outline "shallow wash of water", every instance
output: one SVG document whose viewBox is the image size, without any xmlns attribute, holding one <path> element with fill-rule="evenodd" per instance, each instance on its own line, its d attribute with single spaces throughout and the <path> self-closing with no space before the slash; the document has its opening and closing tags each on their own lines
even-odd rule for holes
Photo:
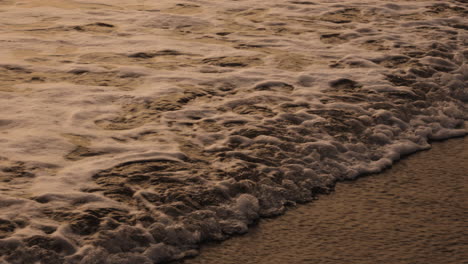
<svg viewBox="0 0 468 264">
<path fill-rule="evenodd" d="M 336 186 L 336 191 L 330 195 L 321 196 L 319 200 L 309 204 L 299 206 L 278 218 L 263 220 L 246 235 L 234 238 L 219 244 L 213 244 L 203 247 L 199 257 L 185 261 L 186 264 L 208 263 L 244 263 L 268 264 L 283 263 L 408 263 L 455 264 L 468 263 L 468 138 L 460 138 L 434 144 L 431 150 L 415 154 L 397 163 L 390 169 L 380 174 L 361 178 L 356 181 L 340 183 Z"/>
</svg>

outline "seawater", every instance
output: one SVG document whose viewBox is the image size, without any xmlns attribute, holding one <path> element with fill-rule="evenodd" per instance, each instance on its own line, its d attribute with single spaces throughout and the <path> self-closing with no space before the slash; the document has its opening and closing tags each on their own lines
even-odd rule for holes
<svg viewBox="0 0 468 264">
<path fill-rule="evenodd" d="M 284 216 L 263 220 L 247 234 L 218 244 L 210 244 L 203 247 L 200 256 L 184 261 L 188 264 L 205 263 L 241 264 L 310 263 L 358 263 L 362 264 L 389 263 L 459 264 L 468 262 L 468 137 L 433 143 L 432 149 L 414 154 L 398 162 L 391 168 L 379 174 L 360 178 L 355 181 L 339 183 L 334 194 L 320 196 L 320 200 L 289 210 Z"/>
</svg>

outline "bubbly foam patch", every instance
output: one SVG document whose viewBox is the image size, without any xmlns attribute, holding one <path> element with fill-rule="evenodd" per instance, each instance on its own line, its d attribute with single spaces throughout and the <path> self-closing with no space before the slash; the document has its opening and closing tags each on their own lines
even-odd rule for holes
<svg viewBox="0 0 468 264">
<path fill-rule="evenodd" d="M 331 192 L 336 181 L 353 179 L 363 174 L 379 172 L 403 156 L 430 147 L 428 141 L 466 135 L 467 113 L 467 7 L 460 1 L 399 1 L 393 4 L 382 0 L 354 1 L 208 1 L 137 3 L 133 1 L 28 1 L 1 1 L 0 126 L 0 262 L 12 263 L 160 263 L 197 255 L 198 244 L 244 233 L 260 218 L 281 214 L 290 206 L 315 199 L 318 194 Z"/>
</svg>

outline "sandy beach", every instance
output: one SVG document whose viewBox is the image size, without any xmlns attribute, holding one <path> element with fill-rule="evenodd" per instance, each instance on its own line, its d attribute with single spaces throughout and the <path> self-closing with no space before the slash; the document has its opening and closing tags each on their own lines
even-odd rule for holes
<svg viewBox="0 0 468 264">
<path fill-rule="evenodd" d="M 244 235 L 234 237 L 222 242 L 202 244 L 199 256 L 174 263 L 193 264 L 284 264 L 333 264 L 348 263 L 371 264 L 379 263 L 444 264 L 463 264 L 468 257 L 467 229 L 468 207 L 467 197 L 468 193 L 468 137 L 463 137 L 431 143 L 431 149 L 422 151 L 398 161 L 388 170 L 352 181 L 338 182 L 333 193 L 320 196 L 315 202 L 299 205 L 279 217 L 262 219 Z"/>
<path fill-rule="evenodd" d="M 86 264 L 91 263 L 162 263 L 196 255 L 201 242 L 226 240 L 232 235 L 245 233 L 260 218 L 283 214 L 289 207 L 314 200 L 317 194 L 330 193 L 337 181 L 356 179 L 359 175 L 379 172 L 404 155 L 430 148 L 430 141 L 466 135 L 468 91 L 468 5 L 466 0 L 435 1 L 333 0 L 296 1 L 220 0 L 163 1 L 93 0 L 2 0 L 0 7 L 0 263 Z"/>
</svg>

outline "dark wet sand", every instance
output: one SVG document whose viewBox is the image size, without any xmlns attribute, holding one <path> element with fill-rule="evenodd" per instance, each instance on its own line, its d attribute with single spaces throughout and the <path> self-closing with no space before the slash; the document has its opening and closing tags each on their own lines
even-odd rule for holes
<svg viewBox="0 0 468 264">
<path fill-rule="evenodd" d="M 395 164 L 393 168 L 380 174 L 362 178 L 352 182 L 339 183 L 334 194 L 319 197 L 318 201 L 301 206 L 278 218 L 264 220 L 248 234 L 222 243 L 204 246 L 199 257 L 184 262 L 189 264 L 202 263 L 206 264 L 213 263 L 266 263 L 361 263 L 408 263 L 455 264 L 468 263 L 468 138 L 459 138 L 443 142 L 434 143 L 431 150 L 415 154 Z"/>
</svg>

